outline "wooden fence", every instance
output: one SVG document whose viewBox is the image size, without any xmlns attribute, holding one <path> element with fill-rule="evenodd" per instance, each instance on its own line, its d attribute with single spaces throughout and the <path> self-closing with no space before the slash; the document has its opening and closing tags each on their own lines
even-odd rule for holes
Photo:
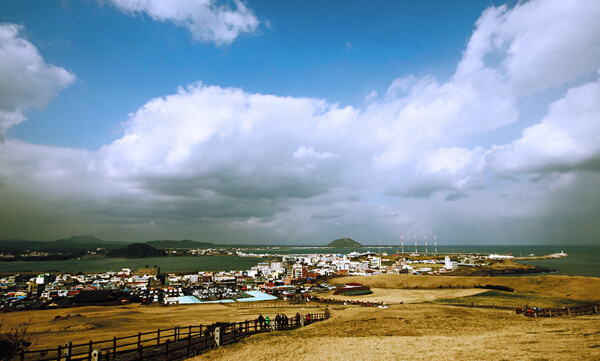
<svg viewBox="0 0 600 361">
<path fill-rule="evenodd" d="M 81 360 L 96 361 L 112 360 L 127 361 L 139 360 L 164 361 L 182 360 L 205 352 L 218 346 L 229 344 L 253 334 L 275 330 L 287 330 L 296 328 L 326 319 L 326 313 L 309 313 L 298 318 L 294 317 L 287 317 L 287 322 L 276 324 L 274 318 L 268 326 L 257 319 L 250 321 L 218 323 L 210 325 L 187 326 L 183 327 L 179 326 L 172 328 L 140 333 L 134 335 L 78 344 L 67 343 L 63 346 L 37 350 L 29 350 L 18 355 L 14 360 L 28 361 L 32 360 L 43 361 L 77 361 Z"/>
<path fill-rule="evenodd" d="M 519 307 L 517 306 L 510 305 L 494 304 L 488 304 L 469 302 L 454 302 L 450 303 L 446 302 L 439 302 L 435 304 L 437 304 L 451 306 L 465 307 L 474 308 L 487 308 L 498 309 L 515 310 Z"/>
<path fill-rule="evenodd" d="M 540 308 L 518 308 L 516 312 L 523 315 L 536 318 L 541 317 L 554 317 L 563 316 L 580 315 L 584 315 L 597 314 L 598 310 L 596 305 L 589 305 L 587 306 L 573 307 L 551 308 L 542 309 Z"/>
<path fill-rule="evenodd" d="M 489 308 L 513 310 L 518 314 L 522 314 L 529 317 L 554 317 L 572 315 L 582 315 L 597 314 L 599 308 L 595 305 L 591 305 L 574 307 L 549 308 L 527 307 L 522 307 L 511 305 L 488 304 L 474 303 L 447 303 L 441 302 L 437 304 L 462 307 L 483 308 Z"/>
<path fill-rule="evenodd" d="M 329 298 L 321 298 L 313 295 L 310 299 L 311 302 L 316 302 L 324 304 L 350 305 L 354 305 L 366 307 L 374 307 L 390 305 L 397 304 L 401 303 L 389 302 L 366 301 L 354 300 L 335 299 Z"/>
<path fill-rule="evenodd" d="M 294 303 L 287 301 L 249 301 L 247 302 L 231 302 L 223 303 L 220 305 L 231 307 L 237 307 L 242 308 L 251 307 L 249 308 L 258 307 L 263 308 L 267 307 L 276 308 L 300 308 L 298 307 L 307 308 L 319 308 L 319 305 L 311 305 L 310 302 L 300 303 Z"/>
</svg>

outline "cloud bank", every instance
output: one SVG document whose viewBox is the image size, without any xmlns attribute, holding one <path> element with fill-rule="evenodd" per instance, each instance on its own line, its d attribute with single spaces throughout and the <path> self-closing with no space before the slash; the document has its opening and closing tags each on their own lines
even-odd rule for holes
<svg viewBox="0 0 600 361">
<path fill-rule="evenodd" d="M 325 243 L 335 237 L 350 236 L 365 243 L 397 243 L 400 234 L 436 232 L 441 243 L 509 243 L 564 242 L 568 233 L 579 242 L 596 243 L 599 229 L 594 218 L 600 209 L 600 196 L 596 190 L 600 175 L 600 84 L 597 71 L 600 67 L 600 6 L 595 2 L 560 2 L 539 0 L 485 9 L 478 21 L 453 75 L 447 80 L 409 75 L 390 81 L 390 87 L 378 97 L 376 90 L 365 97 L 365 107 L 343 106 L 320 99 L 259 94 L 197 82 L 178 89 L 175 93 L 147 101 L 123 123 L 123 136 L 95 151 L 47 147 L 10 140 L 4 143 L 0 152 L 0 188 L 6 233 L 31 238 L 79 230 L 111 239 L 188 238 L 226 242 Z M 15 112 L 46 102 L 56 91 L 74 80 L 66 70 L 46 65 L 30 45 L 46 72 L 57 73 L 44 92 L 16 97 L 1 94 L 2 111 Z M 194 19 L 175 5 L 160 6 L 152 1 L 113 1 L 115 5 L 130 12 L 144 12 L 155 19 L 193 26 Z M 200 40 L 228 43 L 248 27 L 238 26 L 223 36 L 205 29 L 194 35 Z M 533 95 L 545 101 L 547 113 L 538 119 L 523 119 L 523 109 Z M 506 142 L 494 142 L 508 126 L 522 130 Z M 39 224 L 39 230 L 24 230 L 13 225 L 15 220 Z M 207 1 L 194 5 L 215 14 L 224 10 Z M 560 97 L 553 97 L 547 89 L 560 90 Z M 0 59 L 3 68 L 8 67 L 6 59 Z M 37 73 L 35 80 L 48 78 Z"/>
</svg>

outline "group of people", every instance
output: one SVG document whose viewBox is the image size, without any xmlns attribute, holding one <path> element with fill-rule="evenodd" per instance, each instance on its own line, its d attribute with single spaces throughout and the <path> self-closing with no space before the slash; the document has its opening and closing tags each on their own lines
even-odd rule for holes
<svg viewBox="0 0 600 361">
<path fill-rule="evenodd" d="M 266 317 L 260 314 L 258 318 L 259 325 L 261 330 L 263 329 L 280 330 L 289 328 L 292 326 L 291 319 L 287 315 L 283 314 L 277 314 L 273 320 L 270 319 L 268 315 Z M 302 317 L 298 312 L 294 317 L 295 321 L 295 325 L 299 325 Z M 307 314 L 307 322 L 309 316 Z"/>
</svg>

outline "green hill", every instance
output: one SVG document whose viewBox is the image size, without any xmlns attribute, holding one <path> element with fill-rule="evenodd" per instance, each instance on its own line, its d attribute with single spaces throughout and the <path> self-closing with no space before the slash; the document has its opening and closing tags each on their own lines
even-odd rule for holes
<svg viewBox="0 0 600 361">
<path fill-rule="evenodd" d="M 146 244 L 155 247 L 159 249 L 190 249 L 205 248 L 209 248 L 214 246 L 214 244 L 209 242 L 201 242 L 185 239 L 187 240 L 158 240 L 148 241 L 144 243 Z"/>
<path fill-rule="evenodd" d="M 327 245 L 328 247 L 343 248 L 356 248 L 363 247 L 363 245 L 349 238 L 340 238 L 342 239 L 337 239 L 333 241 Z"/>
<path fill-rule="evenodd" d="M 107 258 L 139 258 L 158 257 L 167 256 L 166 251 L 158 249 L 149 245 L 140 243 L 133 243 L 122 248 L 109 251 L 107 254 Z"/>
</svg>

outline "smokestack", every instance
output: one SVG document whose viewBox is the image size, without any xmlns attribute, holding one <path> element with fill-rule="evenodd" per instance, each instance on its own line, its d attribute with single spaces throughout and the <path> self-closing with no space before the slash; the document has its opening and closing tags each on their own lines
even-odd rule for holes
<svg viewBox="0 0 600 361">
<path fill-rule="evenodd" d="M 403 236 L 403 232 L 401 235 L 401 246 L 402 254 L 404 254 L 404 245 Z"/>
<path fill-rule="evenodd" d="M 415 233 L 415 253 L 418 253 L 417 240 L 417 236 Z"/>
</svg>

